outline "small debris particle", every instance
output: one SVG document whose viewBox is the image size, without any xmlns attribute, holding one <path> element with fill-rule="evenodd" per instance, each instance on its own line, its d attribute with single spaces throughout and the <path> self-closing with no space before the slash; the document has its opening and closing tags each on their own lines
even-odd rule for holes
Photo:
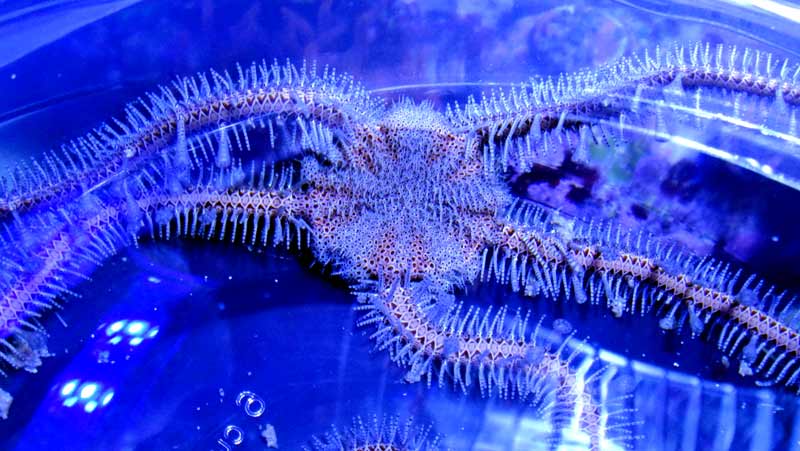
<svg viewBox="0 0 800 451">
<path fill-rule="evenodd" d="M 573 328 L 571 324 L 567 319 L 559 318 L 553 321 L 553 329 L 558 333 L 562 335 L 567 335 L 572 332 Z"/>
<path fill-rule="evenodd" d="M 740 365 L 738 371 L 741 376 L 746 377 L 751 376 L 753 375 L 753 371 L 751 367 L 745 362 L 744 361 L 740 361 Z"/>
<path fill-rule="evenodd" d="M 268 448 L 278 448 L 277 436 L 275 430 L 274 425 L 267 423 L 261 433 L 262 438 L 263 438 Z"/>
<path fill-rule="evenodd" d="M 13 397 L 7 392 L 0 388 L 0 418 L 7 419 L 9 410 L 13 400 Z"/>
</svg>

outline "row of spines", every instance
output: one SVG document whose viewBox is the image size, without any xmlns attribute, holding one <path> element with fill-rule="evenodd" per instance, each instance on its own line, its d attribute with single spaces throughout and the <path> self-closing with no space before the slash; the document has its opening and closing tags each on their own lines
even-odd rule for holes
<svg viewBox="0 0 800 451">
<path fill-rule="evenodd" d="M 463 108 L 456 104 L 448 106 L 446 115 L 456 127 L 471 128 L 493 118 L 503 117 L 525 111 L 534 111 L 580 103 L 593 98 L 600 98 L 623 89 L 634 89 L 641 83 L 646 83 L 650 77 L 660 74 L 669 74 L 666 84 L 674 80 L 676 70 L 693 70 L 709 73 L 718 72 L 748 74 L 755 78 L 765 80 L 765 86 L 770 82 L 789 85 L 792 96 L 800 93 L 800 65 L 786 60 L 778 60 L 772 54 L 745 48 L 741 50 L 734 46 L 726 47 L 722 45 L 712 46 L 708 43 L 697 43 L 691 46 L 675 46 L 667 51 L 658 46 L 652 54 L 645 49 L 643 59 L 636 54 L 595 70 L 586 70 L 571 74 L 562 74 L 556 79 L 535 80 L 512 89 L 508 96 L 501 90 L 491 91 L 488 96 L 484 95 L 480 102 L 471 97 Z"/>
<path fill-rule="evenodd" d="M 301 219 L 254 207 L 246 210 L 226 204 L 226 198 L 246 202 L 266 193 L 287 193 L 296 179 L 294 165 L 264 168 L 258 172 L 253 166 L 248 179 L 241 167 L 236 164 L 233 170 L 218 171 L 196 182 L 191 189 L 178 193 L 171 192 L 161 184 L 162 176 L 155 167 L 140 177 L 103 192 L 102 196 L 86 195 L 73 204 L 55 210 L 26 215 L 3 225 L 2 246 L 4 257 L 0 262 L 0 333 L 4 339 L 26 331 L 43 331 L 37 320 L 43 310 L 60 306 L 60 300 L 75 296 L 76 285 L 88 278 L 95 268 L 124 248 L 137 243 L 140 236 L 148 233 L 153 238 L 168 238 L 177 235 L 215 239 L 241 240 L 253 246 L 268 244 L 302 247 L 309 246 L 311 238 L 308 225 Z M 24 360 L 9 341 L 3 341 L 8 351 L 3 355 L 7 362 L 18 366 Z"/>
<path fill-rule="evenodd" d="M 304 451 L 364 450 L 382 450 L 439 451 L 441 437 L 432 433 L 432 427 L 415 425 L 412 417 L 402 423 L 398 417 L 382 417 L 374 416 L 366 419 L 359 417 L 354 418 L 351 426 L 346 429 L 341 430 L 334 425 L 329 431 L 322 436 L 316 436 L 312 437 L 308 446 L 302 446 Z"/>
<path fill-rule="evenodd" d="M 217 142 L 208 141 L 210 152 L 219 167 L 226 167 L 230 160 L 229 154 L 235 139 L 237 148 L 250 147 L 246 130 L 259 124 L 269 128 L 270 144 L 275 147 L 277 135 L 286 133 L 275 130 L 283 128 L 284 117 L 296 119 L 302 135 L 296 146 L 318 146 L 322 154 L 332 150 L 332 140 L 344 136 L 331 130 L 323 117 L 317 117 L 310 103 L 325 101 L 330 103 L 328 110 L 341 110 L 342 120 L 352 115 L 360 122 L 370 121 L 382 111 L 382 105 L 368 96 L 365 89 L 344 75 L 339 75 L 326 67 L 321 75 L 317 75 L 315 65 L 308 68 L 305 62 L 299 69 L 290 63 L 283 66 L 276 64 L 252 64 L 247 71 L 237 66 L 239 78 L 235 80 L 226 72 L 220 74 L 216 71 L 178 79 L 169 87 L 160 87 L 160 93 L 146 94 L 147 99 L 128 104 L 125 120 L 112 119 L 111 123 L 102 124 L 86 135 L 62 146 L 60 150 L 48 152 L 39 160 L 23 163 L 7 171 L 0 183 L 0 210 L 20 208 L 49 197 L 58 198 L 74 191 L 84 191 L 120 173 L 145 165 L 163 152 L 173 149 L 167 156 L 178 164 L 185 164 L 187 149 L 194 154 L 194 166 L 199 165 L 198 150 L 208 159 L 204 141 L 212 136 Z M 292 98 L 281 109 L 265 115 L 255 110 L 248 112 L 246 102 L 234 123 L 226 124 L 217 121 L 201 130 L 189 130 L 184 127 L 185 117 L 214 115 L 213 111 L 199 112 L 210 99 L 254 95 L 248 91 L 265 88 L 282 89 Z M 147 155 L 141 154 L 141 136 L 147 135 L 150 145 L 158 147 Z M 313 90 L 315 95 L 305 96 L 293 91 L 302 89 Z M 233 138 L 228 137 L 229 130 L 233 130 Z"/>
<path fill-rule="evenodd" d="M 411 383 L 426 379 L 429 386 L 435 378 L 441 387 L 450 382 L 454 388 L 467 394 L 477 386 L 482 396 L 495 396 L 520 399 L 535 406 L 559 428 L 564 426 L 573 418 L 580 418 L 585 431 L 593 444 L 608 439 L 628 443 L 633 440 L 628 415 L 632 412 L 623 408 L 615 413 L 607 411 L 612 403 L 601 402 L 584 392 L 596 382 L 605 369 L 581 358 L 581 345 L 575 343 L 571 326 L 563 320 L 556 320 L 557 334 L 541 336 L 543 317 L 531 328 L 530 313 L 509 314 L 507 307 L 482 309 L 455 302 L 453 295 L 444 291 L 432 282 L 409 283 L 396 281 L 390 286 L 366 282 L 356 289 L 364 316 L 359 321 L 360 326 L 370 326 L 374 328 L 371 338 L 376 341 L 376 348 L 388 350 L 392 359 L 408 370 L 404 380 Z M 610 413 L 611 419 L 605 426 L 599 423 L 599 416 Z M 407 302 L 393 297 L 401 292 L 411 299 Z M 476 354 L 474 346 L 487 347 L 486 351 Z"/>
<path fill-rule="evenodd" d="M 779 290 L 753 275 L 745 276 L 744 271 L 729 263 L 710 258 L 699 258 L 673 244 L 665 243 L 644 233 L 634 234 L 615 227 L 568 218 L 530 203 L 520 202 L 509 209 L 503 220 L 528 228 L 552 243 L 544 255 L 522 255 L 503 247 L 486 249 L 483 255 L 480 280 L 494 279 L 528 295 L 542 294 L 553 299 L 573 299 L 579 303 L 605 304 L 615 316 L 638 311 L 641 315 L 655 311 L 662 329 L 680 329 L 687 324 L 692 335 L 702 335 L 715 341 L 726 354 L 740 357 L 744 365 L 739 372 L 761 375 L 765 380 L 794 387 L 800 380 L 800 360 L 792 347 L 784 348 L 761 330 L 732 319 L 728 310 L 703 308 L 649 279 L 641 280 L 634 274 L 635 266 L 626 272 L 621 255 L 631 255 L 655 265 L 659 270 L 713 293 L 733 299 L 729 310 L 760 312 L 765 320 L 762 328 L 773 328 L 767 322 L 774 321 L 796 334 L 798 323 L 797 298 L 786 290 Z M 576 248 L 591 248 L 597 252 L 593 258 L 621 262 L 617 271 L 602 271 L 584 267 L 569 257 Z"/>
<path fill-rule="evenodd" d="M 476 133 L 488 161 L 484 167 L 507 170 L 510 166 L 523 173 L 536 164 L 557 165 L 568 158 L 585 161 L 590 148 L 596 145 L 618 147 L 634 136 L 667 141 L 677 134 L 676 143 L 717 156 L 737 153 L 734 149 L 716 149 L 683 139 L 679 124 L 695 126 L 697 130 L 709 129 L 709 123 L 723 123 L 730 127 L 775 143 L 776 148 L 800 145 L 798 130 L 798 107 L 800 99 L 800 65 L 776 62 L 769 54 L 718 46 L 715 53 L 709 45 L 696 44 L 690 51 L 682 46 L 662 53 L 658 48 L 654 58 L 646 55 L 643 61 L 634 55 L 604 68 L 561 76 L 556 83 L 551 79 L 513 88 L 508 95 L 502 90 L 493 91 L 479 102 L 470 96 L 463 110 L 458 104 L 448 107 L 447 115 L 456 130 Z M 769 176 L 771 169 L 730 158 L 735 163 Z M 733 97 L 733 102 L 723 101 Z"/>
</svg>

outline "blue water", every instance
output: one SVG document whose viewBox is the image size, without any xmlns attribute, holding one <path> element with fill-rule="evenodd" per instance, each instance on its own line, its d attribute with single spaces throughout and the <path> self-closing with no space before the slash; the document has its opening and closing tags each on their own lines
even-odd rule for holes
<svg viewBox="0 0 800 451">
<path fill-rule="evenodd" d="M 273 428 L 280 449 L 298 449 L 334 425 L 345 431 L 355 416 L 396 415 L 431 427 L 445 448 L 457 450 L 546 450 L 534 412 L 525 405 L 404 381 L 405 374 L 355 324 L 358 316 L 348 286 L 286 249 L 246 249 L 229 243 L 176 241 L 141 244 L 110 259 L 76 290 L 80 295 L 43 319 L 50 354 L 36 372 L 9 371 L 0 386 L 13 396 L 8 419 L 0 421 L 0 450 L 269 449 Z M 109 1 L 50 2 L 36 7 L 13 1 L 0 4 L 0 166 L 39 154 L 120 113 L 127 102 L 178 75 L 265 59 L 313 60 L 352 74 L 380 97 L 426 99 L 440 107 L 490 87 L 597 66 L 658 43 L 706 41 L 745 45 L 798 59 L 800 46 L 793 18 L 715 2 L 666 6 L 656 2 L 547 2 L 499 1 L 258 2 L 201 0 L 197 2 Z M 466 298 L 479 303 L 531 307 L 537 315 L 567 319 L 587 341 L 584 353 L 598 355 L 632 381 L 636 450 L 800 450 L 800 406 L 795 395 L 778 388 L 763 388 L 725 368 L 713 346 L 688 336 L 663 333 L 652 318 L 598 316 L 586 308 L 543 301 L 532 303 L 501 287 L 470 290 Z M 514 190 L 574 214 L 594 215 L 678 239 L 697 252 L 726 256 L 788 288 L 800 287 L 798 217 L 792 207 L 800 198 L 794 186 L 700 153 L 681 160 L 653 157 L 652 165 L 626 166 L 604 161 L 596 171 L 608 177 L 578 167 L 558 176 L 569 183 L 548 183 L 553 174 L 521 175 L 514 179 Z M 561 449 L 583 449 L 579 440 L 567 438 Z M 648 179 L 650 169 L 660 176 L 660 184 Z M 646 155 L 664 155 L 656 144 Z"/>
</svg>

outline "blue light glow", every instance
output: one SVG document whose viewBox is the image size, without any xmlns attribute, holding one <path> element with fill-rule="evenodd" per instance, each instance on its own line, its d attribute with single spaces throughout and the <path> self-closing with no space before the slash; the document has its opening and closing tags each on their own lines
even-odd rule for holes
<svg viewBox="0 0 800 451">
<path fill-rule="evenodd" d="M 101 324 L 100 328 L 105 327 L 105 331 L 106 335 L 111 337 L 107 342 L 113 345 L 119 345 L 126 337 L 129 337 L 128 343 L 132 346 L 139 346 L 144 340 L 154 338 L 159 332 L 158 326 L 152 325 L 147 321 L 143 320 L 122 319 L 113 322 L 107 326 Z"/>
<path fill-rule="evenodd" d="M 82 381 L 78 379 L 72 379 L 63 384 L 58 392 L 62 400 L 61 404 L 66 407 L 72 407 L 78 405 L 83 405 L 83 410 L 87 413 L 91 413 L 101 407 L 104 407 L 110 403 L 114 396 L 114 389 L 111 387 L 104 387 L 100 382 Z"/>
</svg>

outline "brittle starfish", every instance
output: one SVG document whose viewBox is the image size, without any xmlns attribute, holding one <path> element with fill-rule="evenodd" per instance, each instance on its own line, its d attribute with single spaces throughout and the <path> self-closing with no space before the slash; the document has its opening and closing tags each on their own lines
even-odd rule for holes
<svg viewBox="0 0 800 451">
<path fill-rule="evenodd" d="M 319 451 L 337 449 L 372 451 L 394 450 L 405 451 L 436 451 L 440 449 L 439 444 L 440 436 L 429 437 L 431 427 L 423 427 L 415 426 L 411 420 L 401 424 L 397 418 L 385 418 L 380 420 L 376 417 L 366 422 L 359 417 L 355 417 L 351 427 L 341 433 L 335 426 L 322 437 L 311 437 L 311 448 L 303 447 L 303 451 Z"/>
<path fill-rule="evenodd" d="M 493 279 L 524 293 L 607 305 L 616 317 L 635 309 L 660 311 L 662 328 L 677 328 L 687 319 L 693 333 L 717 338 L 721 350 L 741 358 L 752 372 L 795 389 L 800 377 L 800 339 L 787 296 L 717 260 L 697 258 L 650 237 L 571 218 L 512 196 L 503 176 L 510 166 L 523 170 L 557 148 L 578 159 L 589 144 L 605 144 L 627 130 L 661 133 L 665 113 L 687 109 L 673 100 L 678 96 L 702 113 L 704 100 L 728 95 L 745 96 L 791 117 L 787 129 L 775 133 L 797 139 L 796 112 L 800 99 L 800 67 L 775 63 L 763 53 L 698 45 L 620 61 L 612 66 L 527 85 L 440 113 L 430 105 L 403 100 L 387 108 L 349 78 L 303 66 L 254 64 L 234 80 L 226 73 L 183 78 L 127 108 L 127 120 L 105 125 L 29 166 L 21 166 L 5 181 L 0 210 L 6 214 L 0 319 L 4 359 L 14 367 L 38 366 L 40 327 L 34 319 L 102 261 L 144 235 L 218 238 L 253 244 L 282 243 L 309 248 L 316 260 L 353 285 L 365 315 L 359 324 L 376 326 L 373 338 L 409 371 L 406 380 L 450 381 L 464 391 L 477 384 L 483 394 L 548 402 L 553 414 L 576 411 L 592 450 L 602 449 L 607 434 L 604 407 L 571 366 L 571 356 L 563 346 L 554 351 L 538 345 L 527 314 L 465 308 L 454 299 L 466 285 Z M 265 155 L 242 152 L 259 142 L 274 150 Z M 256 161 L 272 160 L 288 160 L 257 169 Z M 632 438 L 623 430 L 621 441 Z"/>
</svg>

